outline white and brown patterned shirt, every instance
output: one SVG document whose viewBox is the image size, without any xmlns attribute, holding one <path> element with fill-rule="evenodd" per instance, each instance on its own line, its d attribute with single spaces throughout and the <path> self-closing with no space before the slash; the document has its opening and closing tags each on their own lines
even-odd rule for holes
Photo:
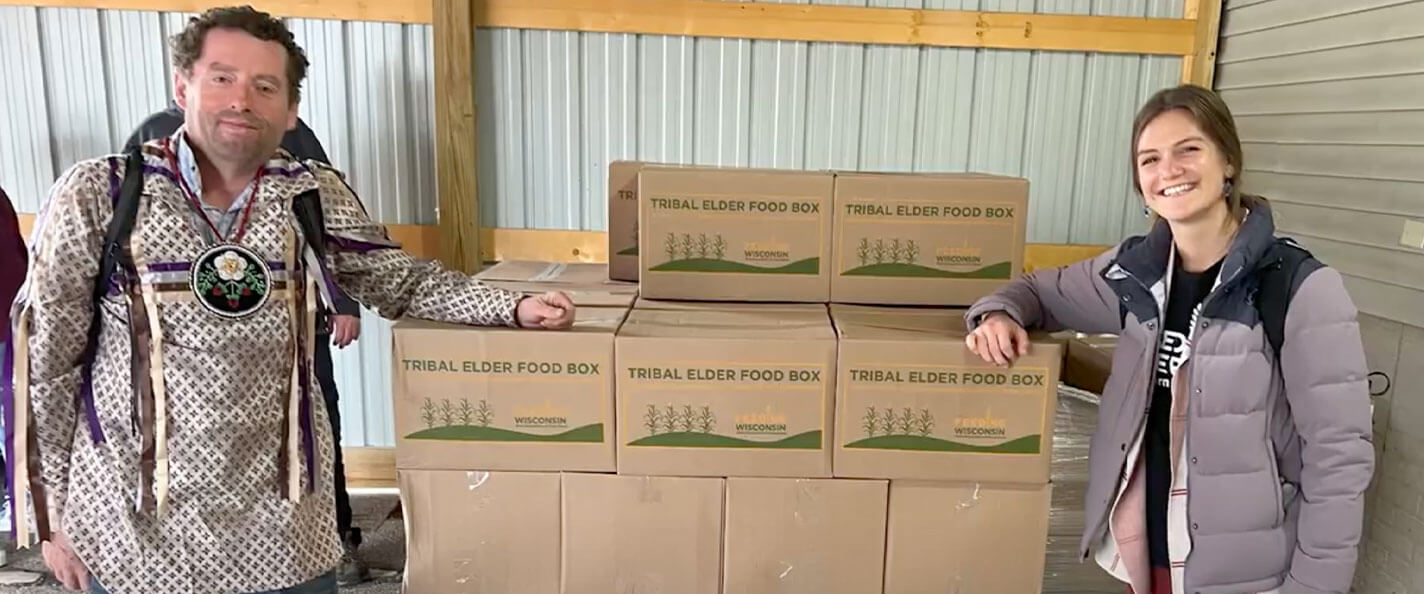
<svg viewBox="0 0 1424 594">
<path fill-rule="evenodd" d="M 340 558 L 331 482 L 332 438 L 311 368 L 310 288 L 329 282 L 387 318 L 406 316 L 468 324 L 514 326 L 518 294 L 493 288 L 435 262 L 416 260 L 391 243 L 336 172 L 317 163 L 298 163 L 283 151 L 266 164 L 240 244 L 269 262 L 274 286 L 270 299 L 251 315 L 237 319 L 219 317 L 203 307 L 188 287 L 188 270 L 209 245 L 190 221 L 191 210 L 171 163 L 179 134 L 146 144 L 143 193 L 129 246 L 139 282 L 131 293 L 115 287 L 104 300 L 91 390 L 80 385 L 81 357 L 103 239 L 125 171 L 124 157 L 113 156 L 78 162 L 56 183 L 36 226 L 30 279 L 22 292 L 16 326 L 28 338 L 16 347 L 14 410 L 21 421 L 8 447 L 32 454 L 11 459 L 20 498 L 44 492 L 79 557 L 113 594 L 244 592 L 274 590 L 301 583 L 333 569 Z M 326 227 L 327 261 L 311 268 L 292 206 L 294 196 L 318 188 Z M 151 470 L 155 441 L 167 472 Z M 145 507 L 156 488 L 162 491 L 160 508 Z"/>
</svg>

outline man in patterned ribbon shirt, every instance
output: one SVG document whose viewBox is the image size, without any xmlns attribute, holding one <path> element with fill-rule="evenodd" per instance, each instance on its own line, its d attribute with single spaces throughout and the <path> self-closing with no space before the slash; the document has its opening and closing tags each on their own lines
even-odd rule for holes
<svg viewBox="0 0 1424 594">
<path fill-rule="evenodd" d="M 184 113 L 184 126 L 171 136 L 142 144 L 142 191 L 118 271 L 97 288 L 109 290 L 98 302 L 99 339 L 91 358 L 84 354 L 103 242 L 129 167 L 123 154 L 79 162 L 57 181 L 36 226 L 30 277 L 20 295 L 4 402 L 8 413 L 18 540 L 29 545 L 30 510 L 48 566 L 67 587 L 98 593 L 215 592 L 335 593 L 335 569 L 343 551 L 336 535 L 331 478 L 332 435 L 312 372 L 314 313 L 339 290 L 390 319 L 405 316 L 468 324 L 564 330 L 572 325 L 574 305 L 557 291 L 527 298 L 404 254 L 367 215 L 339 173 L 322 163 L 297 161 L 279 147 L 282 135 L 295 125 L 307 58 L 280 21 L 248 8 L 223 8 L 194 17 L 174 43 L 174 96 Z M 319 196 L 322 228 L 293 213 L 312 195 Z"/>
</svg>

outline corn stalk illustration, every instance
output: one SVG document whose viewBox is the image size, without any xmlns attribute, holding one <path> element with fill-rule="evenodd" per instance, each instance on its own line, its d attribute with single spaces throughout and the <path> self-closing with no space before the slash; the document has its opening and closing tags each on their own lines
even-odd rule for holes
<svg viewBox="0 0 1424 594">
<path fill-rule="evenodd" d="M 473 425 L 474 415 L 474 409 L 468 399 L 461 399 L 458 407 L 457 414 L 461 425 L 468 426 Z"/>
<path fill-rule="evenodd" d="M 679 251 L 679 242 L 675 233 L 668 233 L 667 238 L 666 236 L 664 249 L 668 256 L 669 261 L 676 259 Z"/>
<path fill-rule="evenodd" d="M 683 233 L 682 246 L 681 247 L 684 259 L 691 259 L 693 255 L 695 247 L 693 239 L 690 233 Z"/>
<path fill-rule="evenodd" d="M 668 404 L 664 410 L 663 426 L 665 431 L 669 433 L 677 431 L 681 424 L 678 412 L 672 404 Z"/>
<path fill-rule="evenodd" d="M 917 243 L 912 239 L 907 242 L 904 253 L 905 257 L 905 262 L 909 264 L 913 264 L 917 263 L 920 253 L 920 249 Z"/>
<path fill-rule="evenodd" d="M 439 417 L 447 427 L 455 425 L 455 412 L 449 399 L 443 399 L 439 406 Z"/>
<path fill-rule="evenodd" d="M 426 398 L 422 404 L 421 413 L 421 418 L 428 429 L 434 429 L 437 419 L 435 406 L 433 402 L 430 398 Z"/>
<path fill-rule="evenodd" d="M 872 255 L 876 264 L 883 264 L 887 255 L 887 249 L 883 239 L 877 239 L 872 250 Z"/>
<path fill-rule="evenodd" d="M 928 409 L 921 409 L 920 414 L 916 421 L 916 430 L 918 435 L 923 436 L 928 436 L 933 432 L 934 426 L 934 418 Z"/>
<path fill-rule="evenodd" d="M 875 437 L 880 429 L 880 421 L 875 406 L 868 406 L 865 414 L 862 419 L 862 426 L 868 437 Z"/>
<path fill-rule="evenodd" d="M 691 405 L 684 405 L 680 418 L 682 432 L 693 432 L 696 421 L 696 414 Z"/>
<path fill-rule="evenodd" d="M 724 258 L 727 244 L 722 235 L 717 234 L 712 245 L 713 254 L 716 260 L 721 260 Z"/>
<path fill-rule="evenodd" d="M 709 406 L 703 405 L 697 419 L 697 430 L 702 433 L 707 434 L 712 432 L 716 425 L 715 415 L 711 411 Z"/>
<path fill-rule="evenodd" d="M 861 266 L 867 266 L 871 257 L 871 247 L 868 238 L 862 237 L 857 247 L 857 257 Z"/>
<path fill-rule="evenodd" d="M 647 428 L 650 435 L 657 435 L 662 425 L 662 418 L 658 409 L 655 405 L 649 404 L 643 417 L 643 426 Z"/>
<path fill-rule="evenodd" d="M 481 399 L 478 407 L 476 411 L 476 420 L 480 427 L 488 427 L 494 421 L 494 410 L 486 399 Z"/>
</svg>

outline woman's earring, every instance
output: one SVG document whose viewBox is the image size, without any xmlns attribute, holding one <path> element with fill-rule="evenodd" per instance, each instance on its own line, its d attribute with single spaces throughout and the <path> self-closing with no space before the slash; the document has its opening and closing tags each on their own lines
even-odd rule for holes
<svg viewBox="0 0 1424 594">
<path fill-rule="evenodd" d="M 1150 218 L 1151 214 L 1150 208 L 1144 205 L 1143 210 L 1143 214 L 1144 218 Z"/>
<path fill-rule="evenodd" d="M 1229 196 L 1232 194 L 1233 188 L 1233 184 L 1232 180 L 1228 178 L 1225 181 L 1223 185 L 1224 189 L 1224 195 Z"/>
</svg>

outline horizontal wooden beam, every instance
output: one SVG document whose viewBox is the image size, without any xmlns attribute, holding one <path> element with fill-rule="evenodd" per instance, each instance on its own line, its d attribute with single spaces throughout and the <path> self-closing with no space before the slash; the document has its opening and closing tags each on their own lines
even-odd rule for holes
<svg viewBox="0 0 1424 594">
<path fill-rule="evenodd" d="M 1183 19 L 1156 19 L 1129 17 L 935 10 L 708 0 L 487 0 L 475 2 L 475 21 L 477 26 L 732 38 L 902 45 L 1076 51 L 1172 55 L 1188 55 L 1194 51 L 1197 33 L 1195 22 Z"/>
<path fill-rule="evenodd" d="M 245 4 L 278 17 L 427 24 L 432 22 L 432 6 L 430 1 L 400 2 L 385 0 L 245 0 L 239 4 Z M 187 12 L 196 13 L 223 4 L 212 0 L 0 0 L 1 5 L 167 12 Z"/>
<path fill-rule="evenodd" d="M 1187 56 L 1198 53 L 1198 44 L 1205 42 L 1194 19 L 1175 19 L 917 9 L 705 0 L 470 0 L 476 27 L 552 30 L 868 44 L 1098 52 Z M 432 1 L 396 2 L 385 0 L 250 0 L 254 7 L 282 17 L 431 24 Z M 0 0 L 0 5 L 32 6 L 196 13 L 213 5 L 212 0 Z"/>
<path fill-rule="evenodd" d="M 374 487 L 388 488 L 397 486 L 397 478 L 394 447 L 342 447 L 344 472 L 348 486 L 353 488 Z"/>
<path fill-rule="evenodd" d="M 607 263 L 607 241 L 605 232 L 593 231 L 497 228 L 481 228 L 481 253 L 485 262 L 519 259 L 564 262 L 584 262 Z M 1025 271 L 1065 265 L 1100 254 L 1110 246 L 1103 245 L 1079 244 L 1045 244 L 1029 243 L 1025 249 Z M 393 225 L 386 225 L 389 237 L 401 245 L 406 252 L 419 258 L 440 259 L 440 229 L 434 225 Z M 22 235 L 28 239 L 33 223 L 34 214 L 19 214 Z"/>
</svg>

